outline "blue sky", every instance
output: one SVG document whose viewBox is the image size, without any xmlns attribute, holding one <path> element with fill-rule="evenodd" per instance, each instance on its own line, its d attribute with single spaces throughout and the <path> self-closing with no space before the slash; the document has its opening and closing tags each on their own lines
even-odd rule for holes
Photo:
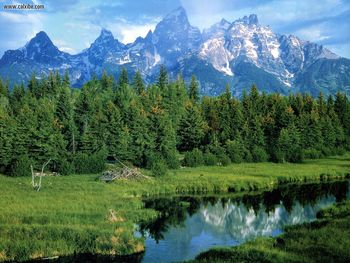
<svg viewBox="0 0 350 263">
<path fill-rule="evenodd" d="M 275 32 L 285 34 L 293 34 L 304 40 L 312 41 L 323 45 L 339 55 L 350 58 L 350 0 L 248 0 L 138 0 L 87 0 L 0 0 L 0 57 L 6 50 L 20 48 L 39 31 L 44 30 L 57 47 L 64 51 L 75 54 L 88 47 L 99 35 L 101 28 L 105 28 L 111 30 L 115 37 L 122 42 L 127 43 L 132 42 L 138 36 L 145 36 L 149 29 L 153 30 L 156 24 L 168 13 L 179 6 L 183 6 L 186 10 L 191 24 L 203 29 L 224 18 L 229 21 L 233 21 L 239 18 L 252 13 L 257 14 L 261 24 L 270 26 Z M 46 9 L 37 11 L 33 10 L 21 11 L 4 11 L 3 4 L 44 4 Z"/>
</svg>

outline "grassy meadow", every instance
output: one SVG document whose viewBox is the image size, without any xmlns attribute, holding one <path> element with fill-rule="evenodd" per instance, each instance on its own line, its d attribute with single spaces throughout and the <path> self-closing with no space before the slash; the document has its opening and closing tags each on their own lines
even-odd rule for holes
<svg viewBox="0 0 350 263">
<path fill-rule="evenodd" d="M 108 255 L 125 255 L 144 251 L 143 239 L 134 237 L 137 222 L 141 220 L 148 220 L 157 216 L 156 211 L 143 208 L 142 197 L 151 195 L 168 194 L 220 192 L 236 192 L 269 189 L 283 183 L 338 179 L 350 176 L 350 153 L 342 156 L 316 160 L 308 160 L 301 164 L 250 163 L 234 164 L 224 167 L 215 166 L 210 167 L 183 168 L 175 170 L 170 170 L 166 176 L 138 181 L 128 181 L 122 180 L 107 184 L 98 180 L 98 175 L 76 175 L 51 177 L 43 177 L 41 192 L 35 192 L 32 187 L 30 177 L 13 177 L 0 176 L 0 261 L 14 260 L 21 261 L 30 259 L 70 255 L 76 253 L 88 253 Z M 264 241 L 263 246 L 272 245 L 274 241 Z M 147 175 L 149 171 L 142 171 Z"/>
</svg>

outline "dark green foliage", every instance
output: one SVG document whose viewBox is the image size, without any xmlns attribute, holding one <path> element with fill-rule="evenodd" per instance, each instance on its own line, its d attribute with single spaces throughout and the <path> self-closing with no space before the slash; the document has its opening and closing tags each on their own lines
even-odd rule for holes
<svg viewBox="0 0 350 263">
<path fill-rule="evenodd" d="M 145 93 L 145 84 L 142 78 L 140 71 L 137 71 L 134 77 L 133 82 L 133 87 L 137 93 L 137 94 L 141 95 L 144 91 Z"/>
<path fill-rule="evenodd" d="M 178 134 L 179 142 L 178 148 L 182 151 L 189 151 L 195 148 L 200 146 L 204 137 L 205 132 L 206 124 L 203 119 L 202 115 L 200 111 L 196 106 L 190 103 L 186 106 L 186 110 L 184 116 L 180 121 Z"/>
<path fill-rule="evenodd" d="M 166 69 L 164 65 L 161 65 L 159 74 L 158 79 L 157 86 L 161 89 L 159 90 L 164 91 L 166 88 L 168 84 L 168 74 Z"/>
<path fill-rule="evenodd" d="M 199 100 L 199 88 L 198 81 L 197 81 L 195 76 L 193 74 L 191 80 L 189 87 L 189 92 L 188 90 L 189 96 L 189 98 L 195 103 L 197 103 Z"/>
<path fill-rule="evenodd" d="M 177 159 L 176 151 L 174 150 L 172 151 L 168 151 L 164 156 L 165 161 L 167 166 L 171 169 L 176 169 L 180 167 L 180 162 L 178 158 Z"/>
<path fill-rule="evenodd" d="M 35 169 L 39 169 L 41 165 L 51 159 L 48 169 L 63 174 L 99 171 L 103 169 L 103 157 L 113 158 L 140 167 L 146 167 L 150 169 L 155 162 L 150 160 L 155 156 L 164 163 L 167 168 L 179 168 L 179 152 L 186 152 L 183 164 L 189 166 L 227 164 L 231 163 L 271 161 L 278 162 L 302 162 L 304 158 L 317 158 L 342 153 L 350 148 L 350 103 L 346 95 L 338 93 L 335 98 L 331 96 L 326 99 L 321 93 L 316 100 L 308 95 L 300 94 L 284 97 L 278 94 L 260 94 L 257 87 L 253 85 L 249 93 L 244 92 L 240 100 L 233 98 L 229 85 L 221 96 L 200 98 L 198 84 L 194 75 L 187 91 L 184 79 L 179 75 L 174 81 L 170 81 L 165 67 L 161 66 L 157 83 L 146 87 L 140 72 L 136 73 L 131 84 L 125 67 L 121 72 L 117 82 L 104 71 L 100 80 L 95 76 L 83 86 L 81 90 L 71 90 L 68 74 L 62 77 L 56 72 L 39 78 L 33 75 L 25 89 L 24 85 L 15 86 L 10 93 L 8 83 L 0 80 L 0 173 L 13 174 L 14 165 L 20 156 L 28 156 L 33 162 Z M 106 149 L 105 154 L 98 154 Z"/>
<path fill-rule="evenodd" d="M 208 166 L 212 166 L 217 165 L 219 161 L 216 155 L 208 151 L 206 151 L 203 155 L 204 164 Z"/>
<path fill-rule="evenodd" d="M 309 149 L 304 149 L 303 152 L 304 157 L 308 159 L 317 159 L 322 158 L 322 152 L 316 149 L 312 148 L 307 148 Z"/>
<path fill-rule="evenodd" d="M 74 165 L 73 163 L 65 159 L 62 159 L 58 161 L 57 166 L 57 172 L 61 175 L 67 175 L 71 174 L 75 172 Z"/>
<path fill-rule="evenodd" d="M 156 161 L 151 165 L 151 170 L 152 174 L 156 177 L 163 176 L 167 174 L 167 165 L 165 161 L 161 159 L 160 159 Z"/>
<path fill-rule="evenodd" d="M 268 159 L 268 155 L 264 149 L 264 148 L 258 146 L 254 146 L 251 152 L 253 162 L 266 162 Z"/>
<path fill-rule="evenodd" d="M 224 154 L 226 153 L 222 153 L 217 156 L 217 157 L 219 161 L 219 162 L 222 166 L 226 166 L 230 164 L 231 164 L 231 160 L 228 155 Z"/>
<path fill-rule="evenodd" d="M 90 173 L 97 173 L 102 171 L 105 169 L 106 151 L 102 150 L 99 150 L 101 151 L 91 154 L 89 154 L 82 152 L 77 153 L 73 160 L 74 170 L 75 168 L 75 173 L 79 174 Z"/>
<path fill-rule="evenodd" d="M 167 169 L 168 167 L 166 162 L 159 154 L 159 153 L 152 152 L 148 152 L 146 158 L 146 168 L 151 170 L 152 174 L 157 177 L 158 176 L 163 176 L 167 174 Z"/>
<path fill-rule="evenodd" d="M 129 83 L 127 70 L 124 68 L 123 68 L 118 80 L 118 88 L 120 89 L 128 85 Z"/>
<path fill-rule="evenodd" d="M 21 155 L 23 156 L 19 156 L 16 161 L 12 164 L 11 171 L 11 175 L 14 176 L 31 176 L 31 170 L 30 166 L 33 165 L 33 161 L 26 155 Z"/>
<path fill-rule="evenodd" d="M 190 152 L 186 152 L 183 160 L 183 164 L 184 166 L 195 167 L 200 166 L 204 164 L 204 159 L 202 151 L 198 150 L 200 149 L 195 148 Z"/>
<path fill-rule="evenodd" d="M 246 150 L 244 146 L 240 140 L 235 140 L 233 141 L 227 141 L 226 146 L 226 150 L 227 154 L 233 163 L 240 163 L 242 162 L 244 158 L 244 154 Z"/>
<path fill-rule="evenodd" d="M 278 154 L 277 160 L 280 162 L 286 162 L 284 161 L 293 162 L 302 162 L 303 160 L 303 154 L 301 146 L 299 130 L 293 125 L 287 126 L 289 127 L 284 128 L 280 131 L 280 135 L 278 141 L 278 147 L 277 145 L 278 151 L 277 150 Z"/>
</svg>

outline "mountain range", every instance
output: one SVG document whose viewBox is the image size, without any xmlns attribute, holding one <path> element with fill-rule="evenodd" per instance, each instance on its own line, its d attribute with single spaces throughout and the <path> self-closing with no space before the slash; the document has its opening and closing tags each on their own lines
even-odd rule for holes
<svg viewBox="0 0 350 263">
<path fill-rule="evenodd" d="M 23 47 L 19 49 L 6 51 L 0 60 L 0 76 L 4 79 L 8 79 L 11 83 L 26 82 L 34 72 L 39 76 L 43 74 L 47 75 L 50 71 L 58 71 L 62 74 L 68 71 L 73 87 L 80 87 L 95 75 L 100 76 L 104 70 L 118 78 L 121 68 L 126 68 L 131 77 L 138 69 L 147 82 L 154 81 L 158 76 L 160 65 L 166 65 L 170 78 L 175 78 L 180 72 L 187 82 L 194 73 L 199 81 L 202 94 L 211 95 L 219 95 L 228 83 L 234 95 L 239 96 L 244 89 L 249 89 L 252 84 L 256 84 L 261 91 L 272 92 L 278 92 L 286 95 L 293 92 L 307 92 L 316 97 L 321 90 L 325 95 L 333 94 L 338 91 L 345 92 L 350 95 L 350 59 L 341 57 L 320 45 L 310 42 L 301 40 L 297 37 L 292 35 L 283 35 L 275 33 L 267 26 L 260 25 L 256 14 L 252 14 L 231 22 L 224 19 L 201 32 L 197 27 L 191 26 L 184 8 L 180 7 L 170 13 L 161 21 L 157 25 L 154 31 L 149 31 L 146 37 L 138 37 L 133 43 L 124 44 L 115 39 L 110 31 L 103 29 L 98 37 L 89 47 L 78 54 L 72 55 L 59 50 L 52 42 L 46 33 L 41 31 Z"/>
</svg>

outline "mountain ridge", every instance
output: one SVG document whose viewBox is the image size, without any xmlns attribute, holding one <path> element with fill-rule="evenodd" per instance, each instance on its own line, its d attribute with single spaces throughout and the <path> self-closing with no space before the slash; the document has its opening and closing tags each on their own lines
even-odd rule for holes
<svg viewBox="0 0 350 263">
<path fill-rule="evenodd" d="M 255 83 L 264 91 L 269 92 L 278 90 L 282 95 L 302 90 L 316 96 L 319 91 L 332 95 L 335 91 L 350 92 L 350 60 L 339 56 L 320 45 L 310 42 L 300 40 L 297 36 L 276 34 L 267 26 L 260 25 L 257 15 L 252 14 L 231 22 L 223 19 L 209 28 L 202 31 L 190 24 L 185 9 L 179 7 L 164 17 L 157 25 L 154 31 L 149 31 L 145 38 L 139 37 L 132 43 L 124 44 L 115 39 L 111 31 L 102 28 L 100 35 L 96 39 L 88 48 L 75 55 L 60 51 L 52 42 L 46 33 L 41 31 L 23 47 L 19 49 L 6 51 L 0 61 L 0 76 L 13 82 L 27 81 L 33 72 L 46 75 L 52 70 L 56 70 L 63 74 L 67 70 L 74 87 L 80 87 L 94 75 L 101 75 L 104 70 L 117 77 L 123 66 L 132 74 L 139 70 L 146 81 L 155 81 L 160 65 L 164 64 L 168 69 L 171 78 L 175 78 L 177 74 L 182 74 L 187 81 L 193 74 L 197 76 L 203 94 L 212 95 L 220 94 L 228 83 L 232 88 L 233 94 L 239 96 L 243 91 Z M 336 88 L 325 85 L 340 85 Z M 320 66 L 312 66 L 316 63 Z"/>
</svg>

